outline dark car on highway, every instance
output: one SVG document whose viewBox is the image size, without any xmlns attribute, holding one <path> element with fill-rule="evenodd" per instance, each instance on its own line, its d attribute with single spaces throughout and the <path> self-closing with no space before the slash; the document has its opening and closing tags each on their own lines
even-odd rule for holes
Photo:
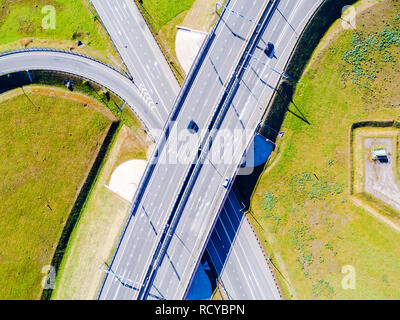
<svg viewBox="0 0 400 320">
<path fill-rule="evenodd" d="M 274 46 L 270 41 L 267 45 L 266 49 L 264 51 L 267 56 L 272 59 L 274 56 Z"/>
<path fill-rule="evenodd" d="M 192 133 L 197 133 L 199 129 L 198 125 L 192 120 L 191 120 L 188 126 L 188 130 Z"/>
</svg>

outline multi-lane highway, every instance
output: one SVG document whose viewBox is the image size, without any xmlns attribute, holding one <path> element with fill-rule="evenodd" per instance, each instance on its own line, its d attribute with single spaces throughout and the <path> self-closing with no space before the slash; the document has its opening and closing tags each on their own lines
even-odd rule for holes
<svg viewBox="0 0 400 320">
<path fill-rule="evenodd" d="M 179 85 L 170 68 L 138 9 L 132 0 L 90 0 L 114 43 L 136 85 L 140 95 L 142 95 L 149 107 L 156 113 L 163 124 L 168 117 L 179 91 Z"/>
<path fill-rule="evenodd" d="M 275 71 L 283 71 L 298 38 L 309 19 L 324 0 L 281 0 L 266 27 L 256 49 L 253 53 L 228 110 L 214 140 L 222 139 L 226 132 L 243 131 L 243 136 L 236 135 L 235 138 L 245 137 L 250 143 L 250 136 L 246 133 L 255 131 L 280 79 L 280 75 Z M 238 150 L 230 157 L 231 161 L 215 163 L 211 157 L 207 157 L 205 164 L 201 169 L 190 192 L 190 197 L 183 206 L 181 217 L 154 282 L 153 294 L 155 288 L 169 298 L 180 299 L 184 297 L 209 236 L 217 219 L 219 211 L 227 195 L 227 191 L 223 186 L 225 178 L 234 176 L 245 149 Z M 269 41 L 275 45 L 275 58 L 269 59 L 263 51 Z M 232 140 L 232 145 L 238 145 L 239 140 Z M 209 154 L 213 154 L 213 146 Z"/>
<path fill-rule="evenodd" d="M 212 264 L 219 276 L 219 282 L 223 293 L 228 299 L 235 300 L 277 300 L 281 298 L 280 294 L 271 269 L 255 236 L 249 222 L 245 216 L 234 192 L 230 192 L 213 231 L 207 244 L 206 250 L 209 258 Z"/>
<path fill-rule="evenodd" d="M 209 36 L 173 108 L 170 102 L 175 100 L 177 84 L 159 50 L 132 1 L 124 0 L 103 1 L 91 0 L 123 58 L 132 78 L 128 78 L 111 68 L 92 59 L 64 52 L 50 51 L 22 51 L 0 55 L 0 74 L 29 70 L 53 70 L 74 74 L 96 82 L 117 94 L 131 106 L 151 132 L 162 128 L 167 117 L 171 120 L 167 129 L 169 139 L 158 143 L 156 163 L 151 163 L 142 182 L 132 207 L 132 215 L 125 229 L 112 263 L 111 269 L 117 277 L 107 275 L 99 299 L 165 298 L 170 299 L 181 299 L 185 296 L 195 270 L 227 195 L 227 190 L 222 185 L 226 177 L 233 177 L 247 145 L 261 118 L 280 79 L 279 71 L 283 71 L 304 27 L 323 0 L 255 0 L 250 3 L 245 0 L 227 0 L 228 7 Z M 209 133 L 201 130 L 207 128 L 216 123 L 219 131 L 213 133 L 213 140 L 217 141 L 227 132 L 237 130 L 243 133 L 230 143 L 239 146 L 227 161 L 218 162 L 199 147 Z M 275 44 L 275 56 L 270 61 L 262 51 L 269 41 Z M 198 151 L 206 158 L 202 166 L 194 167 L 191 163 Z M 187 127 L 191 120 L 195 121 L 200 130 L 197 134 L 189 133 Z M 240 17 L 231 10 L 242 13 L 253 20 L 263 22 L 258 25 Z M 233 282 L 230 291 L 235 292 L 241 289 L 239 283 Z M 212 144 L 210 155 L 216 148 L 216 144 Z M 121 285 L 121 278 L 126 285 Z M 245 67 L 237 69 L 238 65 Z"/>
<path fill-rule="evenodd" d="M 97 83 L 110 90 L 122 98 L 138 116 L 146 127 L 153 138 L 157 139 L 173 106 L 176 97 L 180 89 L 179 85 L 155 40 L 151 34 L 143 18 L 132 0 L 91 0 L 92 4 L 100 16 L 103 23 L 110 35 L 130 74 L 130 78 L 102 63 L 93 59 L 72 53 L 53 50 L 21 50 L 0 54 L 0 75 L 25 70 L 47 70 L 65 72 L 85 78 Z"/>
<path fill-rule="evenodd" d="M 156 265 L 171 218 L 171 213 L 184 181 L 191 167 L 192 156 L 197 152 L 199 143 L 204 134 L 201 129 L 207 128 L 213 117 L 219 102 L 225 92 L 225 87 L 230 80 L 245 47 L 255 28 L 252 23 L 243 23 L 243 19 L 227 10 L 209 37 L 208 50 L 204 55 L 203 62 L 180 108 L 181 110 L 171 128 L 169 138 L 160 152 L 159 161 L 153 166 L 151 178 L 146 182 L 146 188 L 143 194 L 133 204 L 133 215 L 126 228 L 111 265 L 111 270 L 122 278 L 130 280 L 132 286 L 139 288 L 145 288 Z M 126 286 L 121 286 L 119 281 L 108 275 L 98 298 L 103 299 L 134 299 L 145 292 L 139 290 L 133 290 Z M 250 2 L 243 0 L 231 0 L 228 5 L 237 11 L 245 9 L 247 14 L 257 20 L 271 3 L 260 0 Z M 187 127 L 191 120 L 195 121 L 200 129 L 198 135 L 194 135 L 188 132 Z M 168 298 L 167 293 L 159 293 L 156 288 L 156 295 Z"/>
<path fill-rule="evenodd" d="M 148 103 L 149 95 L 154 95 L 151 99 L 157 101 L 157 93 L 161 92 L 165 100 L 170 99 L 175 95 L 174 88 L 176 82 L 157 46 L 148 31 L 144 26 L 143 18 L 138 13 L 136 7 L 130 8 L 133 1 L 117 0 L 111 10 L 102 11 L 102 5 L 111 5 L 106 1 L 92 1 L 97 5 L 96 9 L 107 16 L 103 18 L 103 23 L 109 19 L 110 21 L 121 20 L 121 13 L 125 14 L 124 19 L 128 23 L 124 23 L 113 29 L 113 24 L 105 26 L 111 30 L 108 30 L 125 61 L 128 61 L 127 65 L 131 73 L 135 75 L 135 83 L 131 81 L 119 72 L 93 59 L 67 52 L 52 50 L 20 50 L 3 54 L 0 58 L 0 75 L 25 70 L 44 70 L 59 71 L 74 74 L 98 83 L 112 91 L 125 100 L 140 117 L 147 127 L 152 129 L 161 127 L 166 119 L 166 112 L 161 113 Z M 143 68 L 139 74 L 134 65 L 144 66 L 146 61 L 151 70 L 147 73 Z M 134 35 L 135 30 L 141 30 L 136 36 L 134 45 L 128 46 Z M 143 49 L 143 45 L 148 51 L 148 55 L 140 50 L 135 53 L 135 46 Z M 147 91 L 143 82 L 156 89 Z M 161 71 L 151 67 L 160 65 L 165 70 Z M 144 101 L 139 98 L 135 92 L 139 92 Z M 259 274 L 258 279 L 263 278 L 264 274 Z M 125 39 L 120 39 L 123 35 L 127 35 Z M 120 34 L 122 29 L 125 34 Z M 155 134 L 153 138 L 159 138 Z M 138 87 L 136 83 L 140 83 Z"/>
<path fill-rule="evenodd" d="M 168 82 L 176 82 L 162 56 L 139 11 L 131 0 L 116 0 L 107 2 L 103 0 L 91 0 L 111 38 L 118 49 L 131 75 L 141 83 L 141 88 L 146 91 L 145 87 L 149 87 L 149 96 L 152 95 L 150 102 L 154 99 L 159 99 L 158 91 L 162 93 L 168 102 L 168 97 L 174 96 Z M 241 228 L 238 232 L 238 239 L 250 239 L 249 242 L 256 243 L 256 238 L 249 228 Z M 263 283 L 268 279 L 272 278 L 268 272 L 257 272 L 261 270 L 253 270 L 252 273 L 256 277 L 254 282 Z M 246 260 L 246 251 L 235 250 L 234 256 Z M 225 272 L 224 277 L 232 272 L 235 273 L 235 265 L 230 263 Z M 275 284 L 273 289 L 265 288 L 261 289 L 260 294 L 252 297 L 264 297 L 262 292 L 269 292 L 274 290 Z M 247 290 L 256 290 L 248 287 L 244 284 L 245 290 L 241 290 L 241 296 L 245 298 Z M 256 247 L 257 256 L 263 258 L 261 249 Z M 222 243 L 213 242 L 214 246 L 222 246 Z M 143 43 L 139 40 L 146 37 L 147 42 Z M 138 58 L 143 62 L 139 65 L 136 60 Z M 163 68 L 161 75 L 160 73 L 159 66 Z M 249 223 L 244 218 L 244 225 Z M 172 102 L 170 98 L 171 106 L 166 109 L 172 108 Z M 237 244 L 235 248 L 243 246 Z M 236 284 L 242 282 L 236 280 Z M 252 270 L 252 266 L 250 266 L 250 271 Z M 267 264 L 265 260 L 263 264 Z M 272 294 L 269 298 L 273 298 Z"/>
</svg>

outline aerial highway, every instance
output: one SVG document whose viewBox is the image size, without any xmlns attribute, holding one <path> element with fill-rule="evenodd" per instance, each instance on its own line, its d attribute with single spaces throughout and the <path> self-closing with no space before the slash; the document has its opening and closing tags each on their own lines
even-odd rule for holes
<svg viewBox="0 0 400 320">
<path fill-rule="evenodd" d="M 117 278 L 109 274 L 106 278 L 99 296 L 100 299 L 135 299 L 146 294 L 145 289 L 149 280 L 149 273 L 153 272 L 164 239 L 175 203 L 188 172 L 191 168 L 192 155 L 198 151 L 199 142 L 207 133 L 200 133 L 208 127 L 225 92 L 225 87 L 230 80 L 247 44 L 246 40 L 253 36 L 256 24 L 246 23 L 237 15 L 228 10 L 223 12 L 222 17 L 211 32 L 205 44 L 207 49 L 203 54 L 202 63 L 198 71 L 192 68 L 191 73 L 195 72 L 195 77 L 183 99 L 178 101 L 174 108 L 180 110 L 172 120 L 169 130 L 169 138 L 159 149 L 158 161 L 152 166 L 150 178 L 145 178 L 141 181 L 146 185 L 145 192 L 137 194 L 132 206 L 132 215 L 122 236 L 110 267 L 112 273 L 127 281 L 128 285 L 122 286 Z M 238 11 L 246 8 L 246 13 L 257 20 L 270 8 L 272 2 L 259 0 L 250 2 L 243 0 L 233 0 L 228 2 L 229 7 Z M 200 129 L 198 135 L 194 135 L 187 130 L 189 124 L 193 119 Z M 170 298 L 156 290 L 155 296 L 163 298 Z M 190 72 L 185 82 L 192 81 Z"/>
<path fill-rule="evenodd" d="M 245 68 L 242 78 L 237 81 L 237 87 L 232 99 L 214 140 L 224 139 L 225 132 L 233 132 L 237 130 L 242 130 L 243 134 L 241 138 L 248 139 L 246 143 L 240 144 L 237 136 L 232 135 L 232 144 L 243 146 L 241 150 L 236 150 L 229 157 L 230 161 L 215 163 L 212 157 L 206 157 L 205 161 L 188 192 L 188 197 L 182 201 L 181 206 L 180 218 L 176 228 L 172 234 L 172 238 L 160 265 L 150 293 L 154 293 L 155 288 L 169 299 L 183 299 L 186 294 L 195 270 L 207 243 L 208 238 L 217 220 L 218 215 L 229 191 L 223 185 L 225 179 L 234 177 L 245 151 L 245 146 L 249 144 L 251 139 L 250 133 L 256 130 L 268 104 L 269 103 L 280 80 L 291 53 L 308 21 L 324 0 L 280 0 L 278 4 L 259 41 L 256 49 L 250 55 L 249 63 Z M 275 53 L 273 58 L 268 58 L 264 51 L 269 41 L 275 45 Z M 219 143 L 212 146 L 209 153 L 214 154 L 213 150 L 214 146 L 218 149 Z"/>
<path fill-rule="evenodd" d="M 99 16 L 120 54 L 135 82 L 141 84 L 142 93 L 147 92 L 150 102 L 155 101 L 164 101 L 164 109 L 169 112 L 173 105 L 172 97 L 177 97 L 176 82 L 167 64 L 138 9 L 131 0 L 116 0 L 112 1 L 98 0 L 91 0 L 92 5 L 94 6 Z M 235 249 L 243 246 L 243 241 L 237 243 L 232 256 L 239 257 L 243 260 L 248 260 L 246 257 L 246 252 L 251 252 L 260 260 L 264 259 L 264 268 L 267 264 L 263 256 L 261 248 L 257 247 L 251 251 Z M 259 286 L 260 290 L 256 293 L 248 296 L 254 298 L 276 298 L 276 284 L 272 283 L 273 288 Z M 238 297 L 246 297 L 249 292 L 257 289 L 250 288 L 247 280 L 247 276 L 240 274 L 236 274 L 236 283 L 243 283 L 241 293 L 236 295 L 234 290 L 232 294 Z M 245 218 L 243 224 L 247 226 L 238 230 L 238 239 L 248 239 L 248 243 L 257 243 L 256 238 L 251 230 Z M 257 283 L 264 284 L 274 278 L 267 270 L 260 273 L 258 269 L 251 272 L 255 277 L 252 283 Z M 229 263 L 224 274 L 224 279 L 231 273 L 235 273 L 235 264 Z M 224 244 L 214 239 L 213 245 L 218 248 Z M 263 263 L 252 265 L 248 265 L 249 271 Z M 264 294 L 267 292 L 274 292 L 274 295 Z M 167 115 L 165 115 L 165 122 L 167 119 Z M 238 277 L 244 277 L 239 280 Z M 149 90 L 145 89 L 147 86 Z"/>
<path fill-rule="evenodd" d="M 180 89 L 179 85 L 163 55 L 159 47 L 137 7 L 132 0 L 90 0 L 93 6 L 97 12 L 103 24 L 124 62 L 134 82 L 137 86 L 137 90 L 143 97 L 149 106 L 156 109 L 164 124 L 172 108 Z"/>
<path fill-rule="evenodd" d="M 122 58 L 130 74 L 129 78 L 108 66 L 96 60 L 70 52 L 45 49 L 29 50 L 18 50 L 0 54 L 0 75 L 15 72 L 30 70 L 47 70 L 64 72 L 72 74 L 88 79 L 101 85 L 121 97 L 132 109 L 138 116 L 145 126 L 153 139 L 157 140 L 174 103 L 180 89 L 179 85 L 155 40 L 152 36 L 144 20 L 133 1 L 129 0 L 91 0 L 92 5 L 95 8 Z"/>
<path fill-rule="evenodd" d="M 39 50 L 16 50 L 0 54 L 0 75 L 10 74 L 16 72 L 34 70 L 44 70 L 64 72 L 78 76 L 95 82 L 108 89 L 117 95 L 127 103 L 138 116 L 146 127 L 154 139 L 158 138 L 158 134 L 152 133 L 160 130 L 164 125 L 165 119 L 165 115 L 157 112 L 156 106 L 149 106 L 138 92 L 137 87 L 129 78 L 112 68 L 96 60 L 84 56 L 62 51 L 37 49 Z"/>
<path fill-rule="evenodd" d="M 132 206 L 131 216 L 122 236 L 100 294 L 99 299 L 144 299 L 148 298 L 177 299 L 184 298 L 202 254 L 205 249 L 219 214 L 230 202 L 227 198 L 230 189 L 222 186 L 227 177 L 233 179 L 246 149 L 271 98 L 300 35 L 306 24 L 323 0 L 272 1 L 253 1 L 250 5 L 244 0 L 231 0 L 226 3 L 228 9 L 223 11 L 221 18 L 211 32 L 177 99 L 177 83 L 132 1 L 124 0 L 103 1 L 91 0 L 112 38 L 130 73 L 130 78 L 95 60 L 75 54 L 53 50 L 14 51 L 0 55 L 0 75 L 27 70 L 49 70 L 70 73 L 98 83 L 121 97 L 138 115 L 155 139 L 160 138 L 155 155 L 141 184 L 143 192 L 138 193 Z M 236 129 L 243 132 L 240 138 L 242 142 L 228 161 L 216 162 L 207 153 L 212 153 L 217 148 L 215 144 L 208 150 L 202 150 L 204 141 L 223 139 L 223 132 L 231 132 Z M 272 60 L 267 59 L 264 50 L 269 41 L 275 44 L 275 54 Z M 246 258 L 245 250 L 239 250 L 232 271 Z M 188 133 L 187 126 L 193 120 L 199 128 L 198 134 Z M 239 292 L 245 277 L 242 281 L 232 282 L 230 292 Z M 144 46 L 143 51 L 136 51 L 132 35 Z M 135 34 L 130 23 L 121 23 L 122 19 L 142 26 Z M 243 13 L 253 21 L 264 21 L 258 25 L 238 16 L 237 12 Z M 205 158 L 201 166 L 196 166 L 198 151 Z M 211 133 L 204 129 L 211 128 L 218 129 Z M 250 255 L 251 262 L 260 259 Z M 164 127 L 164 132 L 160 137 L 160 129 Z M 233 144 L 237 145 L 238 140 L 232 140 Z"/>
<path fill-rule="evenodd" d="M 166 112 L 160 112 L 153 107 L 149 106 L 147 99 L 143 95 L 143 86 L 138 86 L 122 74 L 102 63 L 93 59 L 69 52 L 47 49 L 43 49 L 33 50 L 30 49 L 26 50 L 19 50 L 3 53 L 0 58 L 0 74 L 6 74 L 14 72 L 32 70 L 43 70 L 60 71 L 76 75 L 98 83 L 117 94 L 127 102 L 140 117 L 146 126 L 151 129 L 160 128 L 167 118 Z M 130 68 L 131 74 L 135 74 L 135 81 L 143 83 L 149 83 L 156 88 L 155 92 L 160 92 L 164 95 L 165 99 L 171 99 L 175 95 L 174 88 L 176 82 L 167 66 L 159 76 L 155 76 L 154 82 L 147 77 L 154 76 L 152 72 L 144 72 L 138 78 L 135 68 Z M 166 65 L 164 58 L 160 52 L 152 37 L 149 38 L 147 33 L 143 30 L 144 35 L 138 34 L 138 36 L 148 37 L 140 39 L 145 45 L 148 40 L 152 47 L 149 54 L 142 54 L 133 50 L 127 50 L 122 41 L 119 47 L 125 60 L 131 60 L 127 65 L 145 65 L 144 60 L 158 59 L 158 63 L 154 62 L 149 66 Z M 124 17 L 125 21 L 131 21 L 132 23 L 122 24 L 121 27 L 128 25 L 132 30 L 125 30 L 129 35 L 127 41 L 131 38 L 133 29 L 138 29 L 139 25 L 143 26 L 144 21 L 140 15 L 132 9 L 133 15 Z M 118 13 L 114 13 L 114 9 L 109 11 L 105 10 L 108 16 L 111 12 L 118 16 L 109 16 L 109 20 L 118 19 L 121 11 L 126 14 L 124 5 L 128 6 L 131 1 L 119 0 L 115 2 L 119 7 Z M 116 39 L 114 43 L 118 45 L 117 41 L 121 36 L 119 32 L 113 33 L 108 30 L 111 36 Z M 265 274 L 258 274 L 258 279 L 264 278 Z M 143 101 L 135 94 L 135 90 L 140 94 Z M 153 133 L 153 138 L 158 138 L 157 134 Z M 147 94 L 154 94 L 151 90 Z M 172 86 L 167 84 L 172 82 Z M 153 97 L 156 101 L 157 96 Z M 100 1 L 101 4 L 106 1 Z M 100 8 L 98 11 L 102 12 Z"/>
</svg>

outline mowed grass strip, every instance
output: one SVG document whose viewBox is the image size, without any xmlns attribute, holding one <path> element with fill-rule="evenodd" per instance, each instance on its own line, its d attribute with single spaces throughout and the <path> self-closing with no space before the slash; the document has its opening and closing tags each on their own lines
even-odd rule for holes
<svg viewBox="0 0 400 320">
<path fill-rule="evenodd" d="M 45 274 L 41 273 L 43 267 L 50 264 L 60 236 L 71 209 L 94 159 L 100 148 L 111 122 L 104 114 L 98 112 L 89 105 L 66 99 L 29 92 L 25 95 L 18 89 L 20 93 L 12 98 L 0 102 L 0 274 L 0 299 L 39 299 L 42 291 L 41 282 Z"/>
<path fill-rule="evenodd" d="M 399 51 L 400 3 L 389 0 L 380 3 L 360 13 L 357 18 L 357 31 L 343 29 L 339 20 L 330 30 L 314 54 L 297 86 L 293 101 L 310 124 L 287 112 L 283 125 L 284 140 L 279 142 L 279 154 L 261 177 L 252 199 L 252 213 L 257 219 L 253 224 L 260 238 L 272 255 L 272 261 L 285 278 L 280 282 L 290 290 L 284 290 L 287 298 L 314 299 L 400 299 L 400 233 L 378 220 L 365 210 L 354 205 L 350 199 L 351 168 L 350 163 L 350 137 L 352 124 L 361 121 L 388 121 L 399 120 L 400 110 L 400 97 L 398 86 L 400 82 Z M 342 287 L 342 282 L 345 277 L 345 266 L 351 266 L 355 272 L 355 288 Z M 289 108 L 301 117 L 293 104 Z"/>
<path fill-rule="evenodd" d="M 105 262 L 110 263 L 113 253 L 126 222 L 129 213 L 130 203 L 118 196 L 107 188 L 111 175 L 118 165 L 128 160 L 135 159 L 146 159 L 145 151 L 147 146 L 142 144 L 136 137 L 135 132 L 123 125 L 109 153 L 104 161 L 97 180 L 81 214 L 79 221 L 72 234 L 60 268 L 57 274 L 57 280 L 51 298 L 55 300 L 89 300 L 96 299 L 106 273 L 98 268 L 106 268 Z"/>
<path fill-rule="evenodd" d="M 183 12 L 189 10 L 193 4 L 195 0 L 141 0 L 143 1 L 138 0 L 139 3 L 150 13 L 153 20 L 154 20 L 153 24 L 157 32 L 165 25 L 172 20 L 177 16 Z"/>
<path fill-rule="evenodd" d="M 99 21 L 94 19 L 93 15 L 94 11 L 88 0 L 0 0 L 0 48 L 2 51 L 19 48 L 28 47 L 54 47 L 58 49 L 76 49 L 76 41 L 80 40 L 86 45 L 76 51 L 88 55 L 112 64 L 120 59 L 106 32 Z M 55 8 L 55 29 L 47 29 L 42 27 L 42 20 L 49 14 L 48 10 L 42 13 L 42 9 L 46 6 L 51 6 Z M 45 22 L 49 21 L 46 17 Z"/>
</svg>

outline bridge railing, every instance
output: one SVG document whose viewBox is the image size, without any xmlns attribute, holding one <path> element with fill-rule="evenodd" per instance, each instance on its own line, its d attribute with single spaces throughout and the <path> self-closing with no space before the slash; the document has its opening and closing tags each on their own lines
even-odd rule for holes
<svg viewBox="0 0 400 320">
<path fill-rule="evenodd" d="M 10 55 L 17 54 L 21 54 L 29 52 L 47 52 L 60 53 L 78 56 L 84 59 L 88 59 L 95 62 L 100 64 L 116 73 L 120 76 L 125 78 L 131 81 L 126 75 L 122 73 L 118 70 L 111 66 L 101 61 L 91 57 L 78 53 L 65 50 L 49 48 L 29 48 L 27 49 L 17 49 L 5 51 L 0 53 L 0 58 Z M 122 101 L 126 102 L 126 98 L 123 97 L 114 90 L 108 88 L 97 80 L 86 77 L 81 74 L 70 72 L 55 70 L 53 71 L 72 75 L 89 81 L 96 84 L 101 87 L 104 87 L 111 91 L 115 96 L 119 97 Z M 128 103 L 132 111 L 140 121 L 146 129 L 151 138 L 155 141 L 157 137 L 152 136 L 152 130 L 149 125 L 130 103 Z M 35 69 L 30 68 L 29 70 L 47 70 L 41 68 Z M 20 70 L 14 72 L 22 72 L 27 70 Z M 136 87 L 132 87 L 133 91 Z M 133 81 L 131 85 L 134 85 Z M 1 76 L 1 69 L 0 74 Z"/>
<path fill-rule="evenodd" d="M 303 29 L 294 47 L 291 52 L 291 54 L 288 60 L 285 65 L 284 70 L 286 70 L 301 39 L 305 31 L 310 24 L 312 20 L 323 5 L 327 0 L 322 0 L 319 5 L 313 13 Z M 230 190 L 226 190 L 224 198 L 222 201 L 222 205 L 218 208 L 217 216 L 218 218 L 219 214 L 223 207 L 227 197 L 229 194 Z M 211 232 L 207 238 L 199 256 L 201 257 L 206 248 L 209 239 L 211 235 Z M 191 284 L 193 280 L 194 274 L 193 274 L 190 279 L 183 298 L 185 299 Z M 261 126 L 261 121 L 255 127 L 253 137 L 256 135 Z M 240 163 L 236 168 L 232 179 L 237 176 L 240 169 Z M 249 139 L 248 143 L 244 152 L 244 156 L 247 152 L 247 151 L 251 145 L 252 139 Z M 283 76 L 281 74 L 278 81 L 278 85 L 282 80 Z M 200 261 L 198 258 L 196 265 L 194 269 L 196 270 Z M 218 219 L 215 219 L 213 226 L 212 225 L 211 230 L 213 229 Z M 271 97 L 270 102 L 272 101 L 276 93 Z M 270 109 L 266 108 L 265 114 Z M 260 118 L 263 118 L 264 114 L 263 116 Z"/>
<path fill-rule="evenodd" d="M 197 55 L 184 82 L 180 91 L 174 102 L 174 106 L 170 112 L 167 120 L 162 130 L 162 135 L 159 137 L 155 148 L 143 175 L 139 183 L 138 189 L 137 189 L 130 209 L 130 213 L 126 224 L 121 236 L 117 247 L 114 253 L 110 266 L 110 269 L 114 261 L 122 241 L 132 217 L 134 217 L 138 209 L 148 183 L 156 166 L 159 157 L 168 139 L 170 127 L 176 119 L 195 79 L 202 63 L 215 37 L 215 32 L 220 23 L 225 12 L 225 8 L 221 13 L 215 24 L 209 33 Z M 100 290 L 98 298 L 101 294 L 107 279 L 107 275 Z M 229 4 L 231 0 L 227 0 L 227 5 Z"/>
<path fill-rule="evenodd" d="M 280 1 L 281 0 L 270 0 L 263 9 L 258 19 L 260 23 L 254 26 L 248 44 L 243 48 L 233 73 L 217 106 L 211 119 L 207 133 L 200 145 L 207 147 L 201 150 L 200 156 L 197 155 L 189 169 L 184 181 L 183 185 L 175 202 L 169 218 L 170 224 L 166 226 L 163 235 L 164 244 L 160 240 L 153 258 L 145 282 L 145 288 L 141 288 L 139 295 L 139 299 L 145 299 L 149 291 L 158 269 L 162 262 L 178 223 L 182 214 L 188 198 L 208 154 L 208 146 L 211 146 L 221 124 L 235 94 L 239 85 L 244 68 L 250 62 L 249 54 L 254 51 L 259 40 L 262 34 L 259 29 L 264 30 Z"/>
<path fill-rule="evenodd" d="M 15 54 L 27 52 L 48 52 L 63 53 L 81 57 L 87 59 L 91 60 L 104 66 L 116 72 L 129 79 L 127 76 L 112 66 L 106 63 L 94 58 L 80 53 L 74 52 L 67 50 L 51 48 L 24 48 L 22 49 L 17 49 L 9 50 L 2 52 L 0 52 L 0 57 Z"/>
</svg>

